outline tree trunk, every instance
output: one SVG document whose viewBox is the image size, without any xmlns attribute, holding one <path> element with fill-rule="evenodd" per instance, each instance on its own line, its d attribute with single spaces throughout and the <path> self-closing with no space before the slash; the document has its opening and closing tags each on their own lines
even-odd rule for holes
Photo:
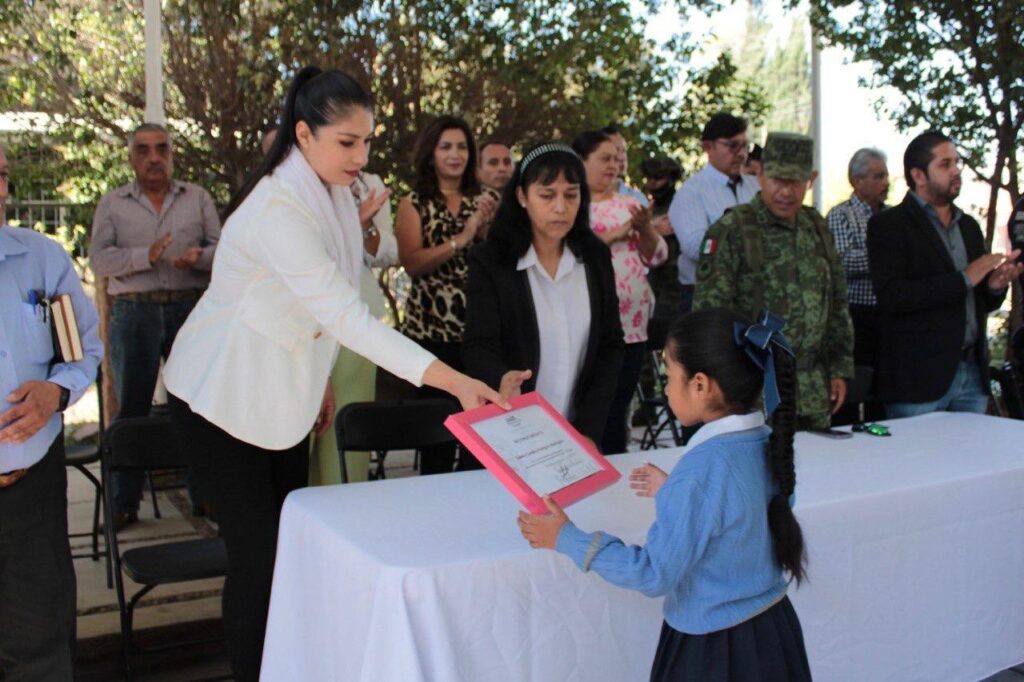
<svg viewBox="0 0 1024 682">
<path fill-rule="evenodd" d="M 986 219 L 986 227 L 985 240 L 987 249 L 991 249 L 995 234 L 998 203 L 1000 190 L 1002 183 L 1002 175 L 1003 169 L 1006 163 L 1007 153 L 1001 141 L 998 146 L 997 157 L 992 176 L 987 181 L 990 185 L 990 193 Z"/>
<path fill-rule="evenodd" d="M 103 418 L 105 423 L 109 425 L 119 409 L 116 393 L 114 389 L 114 376 L 109 357 L 110 350 L 109 337 L 109 331 L 111 308 L 111 300 L 107 293 L 107 287 L 108 279 L 104 277 L 95 277 L 95 286 L 94 301 L 99 317 L 99 326 L 98 331 L 100 338 L 104 343 L 103 378 L 100 389 L 103 394 L 104 413 Z"/>
</svg>

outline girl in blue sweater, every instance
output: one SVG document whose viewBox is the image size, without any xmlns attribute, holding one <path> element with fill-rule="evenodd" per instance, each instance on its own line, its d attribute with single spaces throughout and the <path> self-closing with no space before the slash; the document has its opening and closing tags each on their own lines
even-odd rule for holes
<svg viewBox="0 0 1024 682">
<path fill-rule="evenodd" d="M 584 571 L 595 571 L 611 583 L 653 596 L 665 595 L 663 628 L 649 679 L 704 682 L 800 682 L 811 679 L 800 623 L 786 593 L 788 579 L 803 580 L 805 559 L 801 529 L 790 508 L 795 485 L 793 438 L 795 423 L 795 363 L 778 318 L 766 313 L 753 325 L 735 312 L 718 308 L 693 312 L 674 322 L 665 350 L 668 379 L 666 394 L 673 413 L 684 425 L 703 424 L 690 441 L 690 448 L 669 474 L 649 464 L 634 470 L 630 478 L 639 495 L 655 497 L 656 517 L 644 546 L 626 546 L 620 539 L 601 532 L 587 533 L 576 527 L 557 504 L 547 497 L 550 515 L 519 514 L 519 526 L 532 547 L 554 549 L 569 556 Z M 767 426 L 759 408 L 762 390 L 771 428 Z"/>
</svg>

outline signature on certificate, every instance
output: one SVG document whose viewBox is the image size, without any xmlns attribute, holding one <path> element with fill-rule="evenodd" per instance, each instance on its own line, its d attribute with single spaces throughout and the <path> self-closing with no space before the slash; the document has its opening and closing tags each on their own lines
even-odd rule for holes
<svg viewBox="0 0 1024 682">
<path fill-rule="evenodd" d="M 564 483 L 572 480 L 572 476 L 570 468 L 568 464 L 563 463 L 558 466 L 557 471 L 557 475 L 560 481 Z"/>
</svg>

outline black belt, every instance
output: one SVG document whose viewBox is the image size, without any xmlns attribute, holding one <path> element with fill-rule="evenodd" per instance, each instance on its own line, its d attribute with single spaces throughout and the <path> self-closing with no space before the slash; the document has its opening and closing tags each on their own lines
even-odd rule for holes
<svg viewBox="0 0 1024 682">
<path fill-rule="evenodd" d="M 198 301 L 204 290 L 196 288 L 191 289 L 169 290 L 157 290 L 142 292 L 130 292 L 113 295 L 115 299 L 128 301 L 161 304 L 165 304 L 184 301 Z"/>
</svg>

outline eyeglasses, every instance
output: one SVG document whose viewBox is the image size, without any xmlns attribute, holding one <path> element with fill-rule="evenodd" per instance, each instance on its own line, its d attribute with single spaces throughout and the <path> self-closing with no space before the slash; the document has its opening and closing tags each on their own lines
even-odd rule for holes
<svg viewBox="0 0 1024 682">
<path fill-rule="evenodd" d="M 868 424 L 860 423 L 852 426 L 852 431 L 876 436 L 885 437 L 892 436 L 888 426 L 877 423 Z"/>
<path fill-rule="evenodd" d="M 749 153 L 751 145 L 748 141 L 726 140 L 717 139 L 714 143 L 724 145 L 731 153 L 736 154 L 742 150 Z"/>
</svg>

